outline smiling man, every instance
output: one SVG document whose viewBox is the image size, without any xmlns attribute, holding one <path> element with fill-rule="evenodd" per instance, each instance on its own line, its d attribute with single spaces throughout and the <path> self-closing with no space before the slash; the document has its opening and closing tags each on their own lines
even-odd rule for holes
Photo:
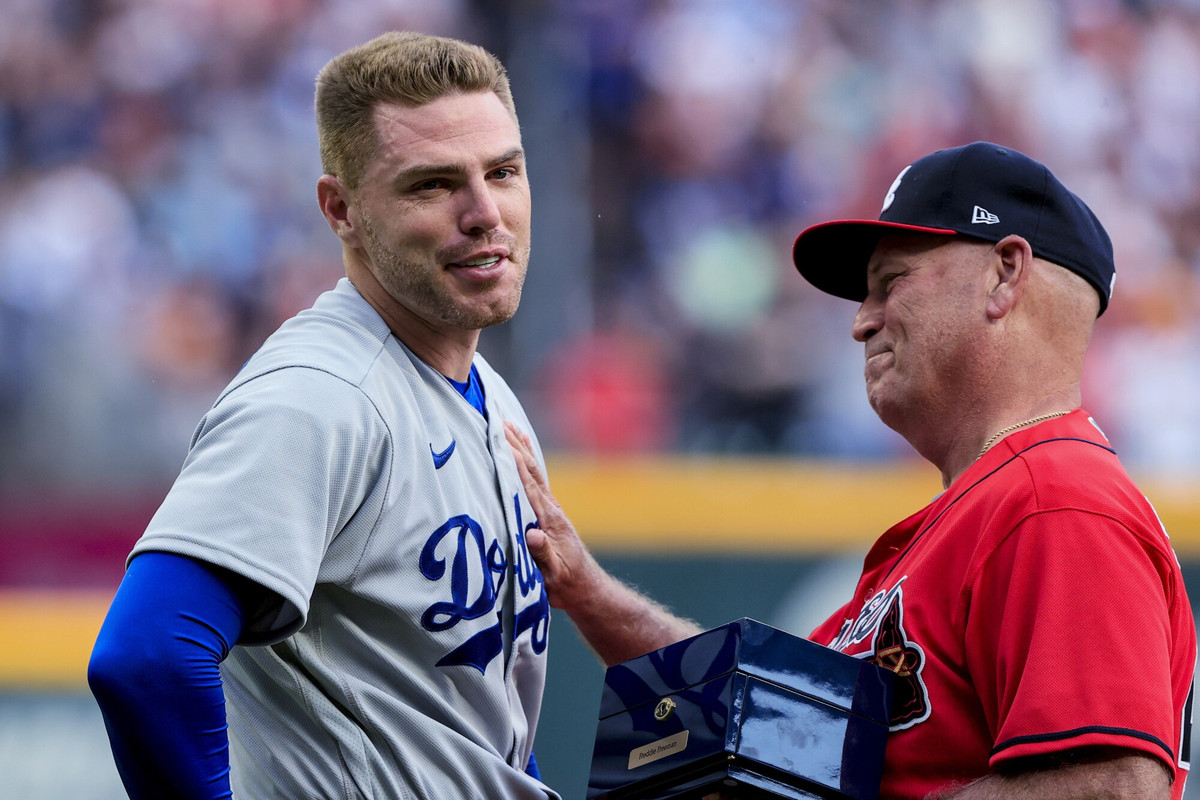
<svg viewBox="0 0 1200 800">
<path fill-rule="evenodd" d="M 523 525 L 534 518 L 504 436 L 504 424 L 530 425 L 516 397 L 476 350 L 481 328 L 509 320 L 517 309 L 529 260 L 531 199 L 517 117 L 503 65 L 479 47 L 446 38 L 392 32 L 337 56 L 317 76 L 316 111 L 324 172 L 316 184 L 319 209 L 341 244 L 347 277 L 273 334 L 226 388 L 196 429 L 181 473 L 136 547 L 93 652 L 88 678 L 105 717 L 118 769 L 132 798 L 508 798 L 539 800 L 558 797 L 539 780 L 532 749 L 544 682 L 549 616 L 545 587 L 525 545 Z"/>
<path fill-rule="evenodd" d="M 887 192 L 879 220 L 840 220 L 811 227 L 797 238 L 792 255 L 801 274 L 820 290 L 860 303 L 851 334 L 864 346 L 866 395 L 876 414 L 941 471 L 946 492 L 884 533 L 869 553 L 852 599 L 813 633 L 814 640 L 892 669 L 898 677 L 882 796 L 900 798 L 1131 798 L 1181 798 L 1190 763 L 1191 690 L 1196 657 L 1195 627 L 1179 565 L 1156 513 L 1120 465 L 1115 448 L 1082 405 L 1083 362 L 1098 318 L 1109 306 L 1116 275 L 1110 239 L 1094 213 L 1043 165 L 1011 148 L 978 142 L 929 154 L 903 170 Z"/>
<path fill-rule="evenodd" d="M 1043 165 L 1010 148 L 979 142 L 930 154 L 904 169 L 886 193 L 879 220 L 843 220 L 812 226 L 797 238 L 792 255 L 801 274 L 818 289 L 860 304 L 851 333 L 864 347 L 867 398 L 879 416 L 940 470 L 946 489 L 927 506 L 883 532 L 866 557 L 862 575 L 845 605 L 812 633 L 812 640 L 893 671 L 895 694 L 880 797 L 889 800 L 1181 800 L 1189 768 L 1192 684 L 1196 658 L 1196 629 L 1179 565 L 1156 513 L 1123 469 L 1111 442 L 1080 403 L 1084 356 L 1096 322 L 1111 298 L 1115 270 L 1110 240 L 1093 212 Z M 532 439 L 509 429 L 539 525 L 525 534 L 555 607 L 565 610 L 605 663 L 611 664 L 669 644 L 696 629 L 603 572 L 551 495 Z"/>
</svg>

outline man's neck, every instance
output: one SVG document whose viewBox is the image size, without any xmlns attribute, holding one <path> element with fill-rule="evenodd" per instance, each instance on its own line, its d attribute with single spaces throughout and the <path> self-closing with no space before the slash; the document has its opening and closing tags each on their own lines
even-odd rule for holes
<svg viewBox="0 0 1200 800">
<path fill-rule="evenodd" d="M 366 265 L 347 263 L 347 273 L 350 280 L 360 294 L 380 315 L 394 335 L 419 358 L 444 376 L 460 382 L 468 380 L 479 338 L 479 330 L 453 330 L 448 332 L 434 327 L 411 312 L 389 294 Z"/>
<path fill-rule="evenodd" d="M 946 489 L 988 451 L 1009 435 L 1057 417 L 1063 416 L 1079 407 L 1079 397 L 1052 396 L 1003 413 L 988 415 L 985 422 L 971 426 L 971 432 L 962 436 L 939 463 L 943 479 L 943 484 Z"/>
</svg>

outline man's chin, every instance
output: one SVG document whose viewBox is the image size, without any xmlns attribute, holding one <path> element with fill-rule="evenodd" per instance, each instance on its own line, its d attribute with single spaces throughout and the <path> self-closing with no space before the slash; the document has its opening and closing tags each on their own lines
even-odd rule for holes
<svg viewBox="0 0 1200 800">
<path fill-rule="evenodd" d="M 461 309 L 453 322 L 460 328 L 480 330 L 507 322 L 514 317 L 518 308 L 520 296 L 512 300 L 485 307 Z"/>
<path fill-rule="evenodd" d="M 896 422 L 902 422 L 903 413 L 898 404 L 891 401 L 885 393 L 880 392 L 876 389 L 874 390 L 868 389 L 868 403 L 882 422 L 890 428 L 896 429 Z"/>
</svg>

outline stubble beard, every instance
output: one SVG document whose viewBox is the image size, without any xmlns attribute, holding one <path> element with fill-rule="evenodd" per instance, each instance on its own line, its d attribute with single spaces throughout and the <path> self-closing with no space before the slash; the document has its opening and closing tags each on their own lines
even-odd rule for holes
<svg viewBox="0 0 1200 800">
<path fill-rule="evenodd" d="M 439 253 L 439 265 L 432 272 L 428 265 L 407 260 L 383 244 L 371 219 L 365 215 L 362 219 L 363 243 L 381 285 L 394 299 L 425 317 L 451 327 L 467 330 L 478 330 L 506 322 L 514 316 L 521 299 L 531 246 L 527 243 L 518 249 L 511 249 L 517 243 L 510 238 L 506 243 L 510 245 L 510 269 L 517 269 L 516 283 L 512 290 L 481 306 L 465 303 L 461 295 L 457 295 L 438 279 L 443 261 L 454 261 L 454 257 L 443 259 Z"/>
</svg>

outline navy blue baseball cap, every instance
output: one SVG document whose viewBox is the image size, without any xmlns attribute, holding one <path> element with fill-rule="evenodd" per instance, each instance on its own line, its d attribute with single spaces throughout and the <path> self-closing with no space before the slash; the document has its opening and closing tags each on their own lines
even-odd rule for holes
<svg viewBox="0 0 1200 800">
<path fill-rule="evenodd" d="M 880 238 L 890 233 L 903 232 L 967 237 L 996 242 L 1013 233 L 1029 241 L 1034 255 L 1079 274 L 1094 286 L 1100 297 L 1100 314 L 1107 308 L 1116 277 L 1111 240 L 1102 225 L 1085 203 L 1065 187 L 1044 165 L 1013 149 L 986 142 L 977 142 L 964 146 L 936 151 L 905 168 L 889 188 L 878 220 L 840 220 L 813 225 L 796 237 L 792 257 L 799 272 L 818 289 L 842 298 L 860 302 L 867 297 L 867 264 Z"/>
</svg>

